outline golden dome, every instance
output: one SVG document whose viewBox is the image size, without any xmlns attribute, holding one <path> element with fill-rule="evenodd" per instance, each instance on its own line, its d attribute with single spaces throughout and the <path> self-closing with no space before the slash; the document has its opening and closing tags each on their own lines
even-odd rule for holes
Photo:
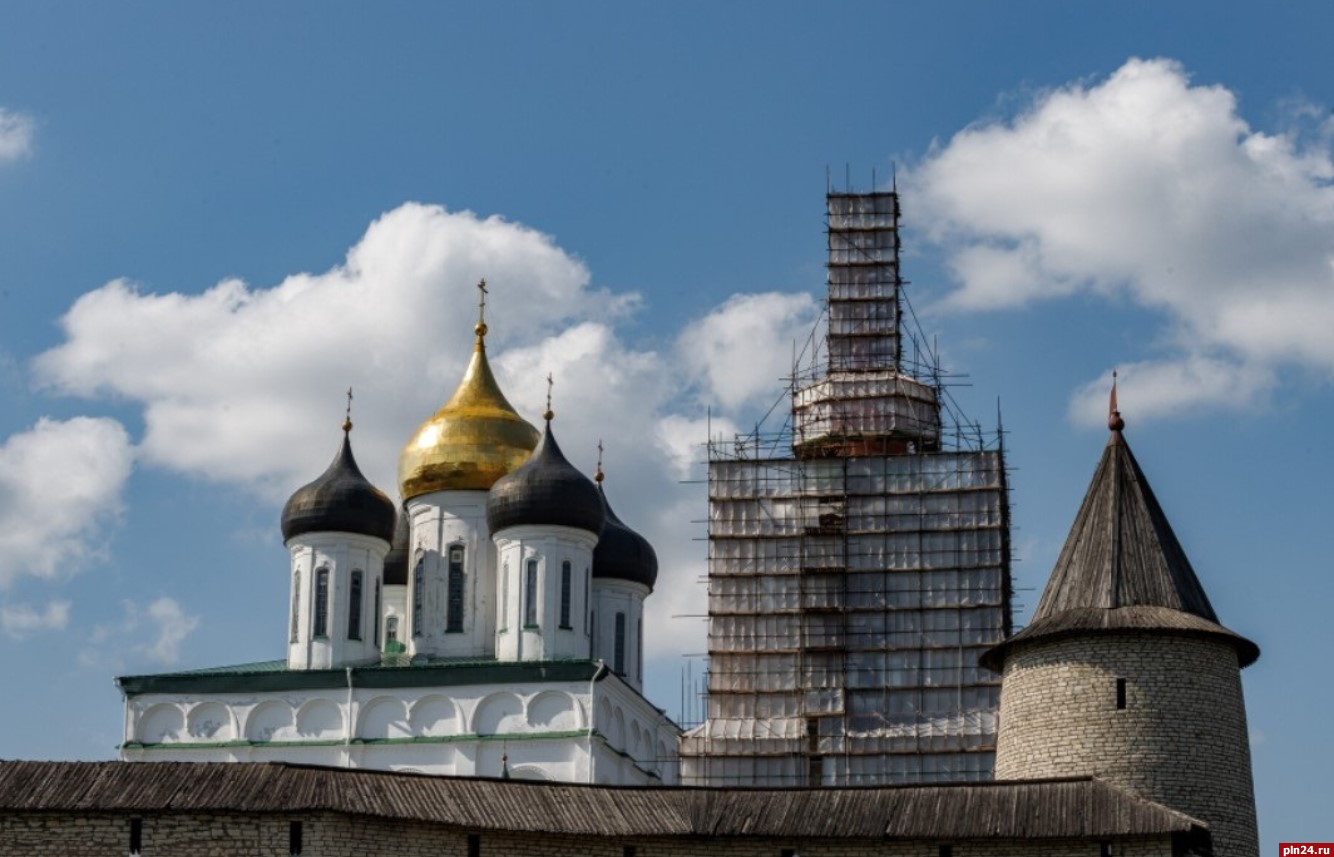
<svg viewBox="0 0 1334 857">
<path fill-rule="evenodd" d="M 398 473 L 401 495 L 404 501 L 430 492 L 442 490 L 488 490 L 499 478 L 525 463 L 541 438 L 536 428 L 519 416 L 501 391 L 490 369 L 484 346 L 485 324 L 479 321 L 473 356 L 460 385 L 446 404 L 418 428 L 401 452 Z"/>
</svg>

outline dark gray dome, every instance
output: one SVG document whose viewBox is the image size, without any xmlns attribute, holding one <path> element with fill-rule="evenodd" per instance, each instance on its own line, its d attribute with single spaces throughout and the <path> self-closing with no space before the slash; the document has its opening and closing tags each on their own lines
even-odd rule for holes
<svg viewBox="0 0 1334 857">
<path fill-rule="evenodd" d="M 383 584 L 388 585 L 406 585 L 408 580 L 409 556 L 409 521 L 405 510 L 401 510 L 398 519 L 389 551 L 385 557 L 383 565 Z"/>
<path fill-rule="evenodd" d="M 362 475 L 353 457 L 349 437 L 346 431 L 341 448 L 328 468 L 319 478 L 297 490 L 286 503 L 280 520 L 284 541 L 309 532 L 329 532 L 353 533 L 380 538 L 389 543 L 394 533 L 396 512 L 393 502 Z"/>
<path fill-rule="evenodd" d="M 487 503 L 487 521 L 492 534 L 517 525 L 560 525 L 584 530 L 596 534 L 602 530 L 604 518 L 603 506 L 599 492 L 592 482 L 565 459 L 552 433 L 548 421 L 541 441 L 527 462 L 495 482 L 489 493 Z"/>
<path fill-rule="evenodd" d="M 655 551 L 646 539 L 620 521 L 607 502 L 601 484 L 598 489 L 602 499 L 605 516 L 605 523 L 598 543 L 593 554 L 592 575 L 594 579 L 620 579 L 642 584 L 652 590 L 657 579 L 658 565 Z"/>
</svg>

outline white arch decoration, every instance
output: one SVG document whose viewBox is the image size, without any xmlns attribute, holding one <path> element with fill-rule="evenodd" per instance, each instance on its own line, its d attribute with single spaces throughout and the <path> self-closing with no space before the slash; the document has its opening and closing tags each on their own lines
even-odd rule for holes
<svg viewBox="0 0 1334 857">
<path fill-rule="evenodd" d="M 339 706 L 328 700 L 317 699 L 306 702 L 297 712 L 296 723 L 296 731 L 300 737 L 308 739 L 325 740 L 342 737 L 344 728 L 343 714 Z"/>
<path fill-rule="evenodd" d="M 234 740 L 237 733 L 234 715 L 227 707 L 217 702 L 210 701 L 199 703 L 191 708 L 186 718 L 187 732 L 192 740 L 221 742 Z"/>
<path fill-rule="evenodd" d="M 269 700 L 260 704 L 250 711 L 246 718 L 245 733 L 248 740 L 255 742 L 265 742 L 290 739 L 294 737 L 294 713 L 292 707 L 285 702 L 277 700 Z"/>
<path fill-rule="evenodd" d="M 402 700 L 392 697 L 382 696 L 374 699 L 363 706 L 359 714 L 356 732 L 357 737 L 364 739 L 408 738 L 411 734 L 405 705 Z"/>
<path fill-rule="evenodd" d="M 180 741 L 185 730 L 185 719 L 180 709 L 176 705 L 168 703 L 160 703 L 149 707 L 139 719 L 136 732 L 138 740 L 146 744 L 173 743 Z"/>
<path fill-rule="evenodd" d="M 462 717 L 454 701 L 442 695 L 433 694 L 422 697 L 412 704 L 409 716 L 409 725 L 411 733 L 415 736 L 446 736 L 459 734 L 461 730 Z"/>
<path fill-rule="evenodd" d="M 527 707 L 527 723 L 535 729 L 542 731 L 571 731 L 581 728 L 581 719 L 575 700 L 569 693 L 549 689 L 538 694 L 529 701 Z"/>
<path fill-rule="evenodd" d="M 522 701 L 514 693 L 502 691 L 489 695 L 479 702 L 473 716 L 473 733 L 479 735 L 505 734 L 526 731 L 527 724 Z"/>
</svg>

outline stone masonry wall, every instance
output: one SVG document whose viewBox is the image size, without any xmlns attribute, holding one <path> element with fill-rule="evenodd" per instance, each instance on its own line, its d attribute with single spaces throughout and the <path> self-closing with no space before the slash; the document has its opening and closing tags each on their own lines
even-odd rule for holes
<svg viewBox="0 0 1334 857">
<path fill-rule="evenodd" d="M 319 813 L 306 816 L 172 813 L 143 816 L 142 857 L 289 857 L 289 822 L 302 821 L 303 857 L 469 857 L 468 832 L 431 824 Z M 711 857 L 780 857 L 789 848 L 802 857 L 939 857 L 941 844 L 951 844 L 954 857 L 1098 857 L 1100 849 L 1097 841 L 873 842 L 689 838 L 625 840 L 602 837 L 555 836 L 520 833 L 478 832 L 478 854 L 482 857 Z M 65 813 L 0 814 L 0 857 L 102 857 L 128 854 L 130 819 L 129 815 L 76 815 Z M 1172 857 L 1170 836 L 1115 839 L 1112 852 L 1119 857 Z"/>
<path fill-rule="evenodd" d="M 1103 635 L 1039 642 L 1017 647 L 1005 662 L 995 779 L 1007 780 L 1094 775 L 1210 824 L 1216 857 L 1254 857 L 1259 853 L 1248 733 L 1237 657 L 1230 645 L 1215 639 L 1158 632 Z M 1126 708 L 1117 708 L 1117 679 L 1126 679 Z"/>
</svg>

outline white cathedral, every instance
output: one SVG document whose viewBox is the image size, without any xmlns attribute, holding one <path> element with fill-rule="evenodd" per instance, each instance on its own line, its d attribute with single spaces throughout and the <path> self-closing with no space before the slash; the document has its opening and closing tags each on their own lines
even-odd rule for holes
<svg viewBox="0 0 1334 857">
<path fill-rule="evenodd" d="M 121 759 L 136 761 L 281 761 L 373 769 L 627 785 L 675 784 L 679 727 L 643 696 L 643 605 L 657 578 L 657 557 L 647 541 L 616 518 L 603 495 L 601 470 L 591 481 L 565 459 L 552 432 L 549 405 L 542 433 L 518 415 L 498 386 L 486 358 L 484 317 L 478 319 L 473 357 L 454 396 L 416 430 L 399 456 L 399 505 L 364 478 L 353 457 L 348 419 L 341 448 L 325 473 L 290 496 L 280 522 L 291 561 L 291 607 L 286 660 L 116 679 L 126 704 Z"/>
</svg>

